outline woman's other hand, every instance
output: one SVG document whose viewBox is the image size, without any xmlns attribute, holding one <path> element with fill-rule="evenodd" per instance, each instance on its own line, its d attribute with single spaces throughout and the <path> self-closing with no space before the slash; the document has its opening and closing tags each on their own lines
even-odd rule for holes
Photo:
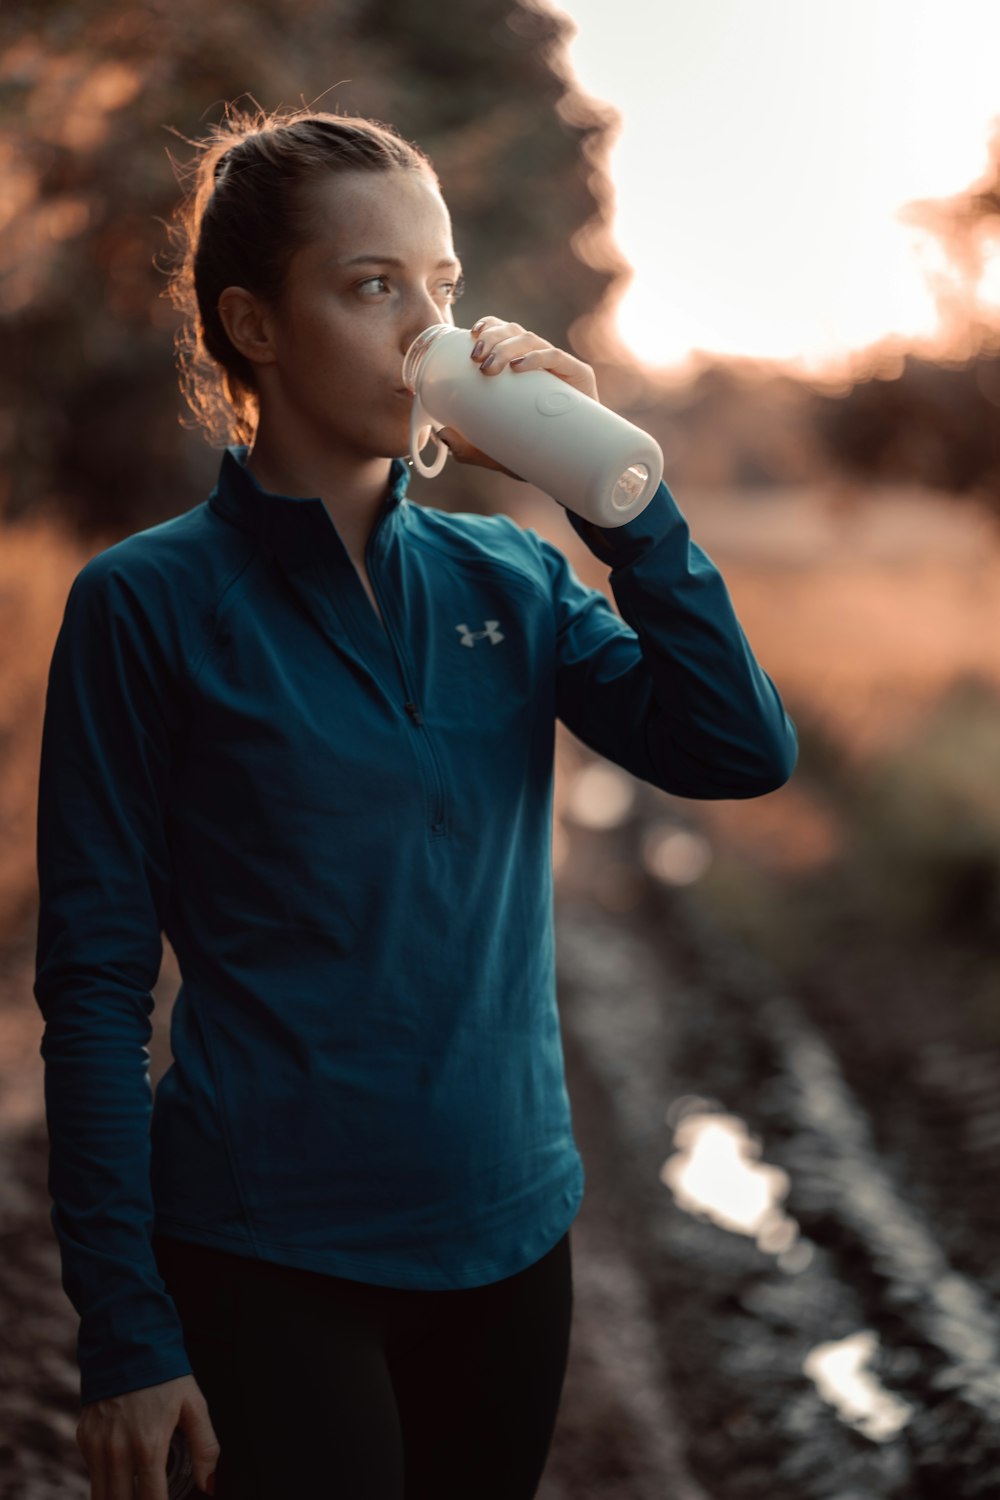
<svg viewBox="0 0 1000 1500">
<path fill-rule="evenodd" d="M 195 1481 L 199 1488 L 210 1495 L 220 1449 L 204 1397 L 192 1374 L 85 1404 L 75 1434 L 87 1467 L 91 1484 L 91 1500 L 167 1500 L 167 1456 L 174 1429 L 180 1426 L 188 1441 Z"/>
<path fill-rule="evenodd" d="M 600 400 L 595 375 L 592 367 L 568 353 L 551 345 L 539 336 L 526 330 L 519 324 L 486 316 L 477 320 L 469 331 L 473 344 L 470 355 L 486 378 L 499 373 L 509 366 L 513 374 L 526 370 L 547 370 L 596 401 Z M 495 469 L 517 479 L 523 479 L 475 447 L 455 428 L 443 427 L 437 434 L 458 462 Z"/>
</svg>

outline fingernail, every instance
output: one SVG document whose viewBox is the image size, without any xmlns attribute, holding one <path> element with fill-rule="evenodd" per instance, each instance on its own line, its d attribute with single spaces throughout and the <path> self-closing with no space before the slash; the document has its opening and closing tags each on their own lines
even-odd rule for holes
<svg viewBox="0 0 1000 1500">
<path fill-rule="evenodd" d="M 526 356 L 519 356 L 510 360 L 510 366 L 516 366 L 521 364 Z"/>
<path fill-rule="evenodd" d="M 494 353 L 492 353 L 480 364 L 480 368 L 483 372 L 490 367 L 494 359 Z"/>
<path fill-rule="evenodd" d="M 475 344 L 470 357 L 477 360 L 482 353 L 484 345 L 481 339 Z"/>
</svg>

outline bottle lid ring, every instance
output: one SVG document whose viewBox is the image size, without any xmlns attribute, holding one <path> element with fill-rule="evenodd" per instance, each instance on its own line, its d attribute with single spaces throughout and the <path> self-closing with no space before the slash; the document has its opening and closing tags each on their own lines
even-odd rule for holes
<svg viewBox="0 0 1000 1500">
<path fill-rule="evenodd" d="M 403 383 L 412 393 L 416 394 L 415 380 L 417 371 L 428 347 L 444 333 L 453 331 L 454 325 L 438 323 L 430 325 L 417 336 L 410 346 L 404 358 L 402 374 Z"/>
</svg>

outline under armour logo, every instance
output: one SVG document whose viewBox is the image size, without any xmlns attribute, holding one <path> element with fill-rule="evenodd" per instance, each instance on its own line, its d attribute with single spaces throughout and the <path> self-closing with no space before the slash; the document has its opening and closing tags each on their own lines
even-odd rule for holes
<svg viewBox="0 0 1000 1500">
<path fill-rule="evenodd" d="M 488 638 L 493 645 L 497 644 L 503 640 L 505 636 L 498 630 L 499 622 L 495 620 L 484 621 L 484 629 L 479 631 L 470 631 L 467 625 L 463 623 L 455 627 L 461 637 L 461 644 L 471 648 L 478 639 Z"/>
</svg>

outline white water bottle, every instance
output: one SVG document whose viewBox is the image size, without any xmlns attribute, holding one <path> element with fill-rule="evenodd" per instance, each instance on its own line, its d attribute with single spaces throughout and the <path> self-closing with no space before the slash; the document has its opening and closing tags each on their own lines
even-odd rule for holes
<svg viewBox="0 0 1000 1500">
<path fill-rule="evenodd" d="M 566 508 L 602 527 L 617 527 L 636 517 L 649 503 L 662 480 L 663 452 L 652 436 L 550 372 L 542 370 L 512 371 L 508 366 L 496 375 L 483 375 L 471 356 L 470 330 L 435 323 L 424 329 L 408 348 L 403 365 L 403 382 L 414 395 L 411 417 L 411 454 L 416 470 L 427 478 L 442 470 L 449 451 L 436 435 L 440 427 L 453 426 L 481 451 L 548 494 Z M 439 452 L 428 467 L 420 455 L 431 432 Z"/>
</svg>

